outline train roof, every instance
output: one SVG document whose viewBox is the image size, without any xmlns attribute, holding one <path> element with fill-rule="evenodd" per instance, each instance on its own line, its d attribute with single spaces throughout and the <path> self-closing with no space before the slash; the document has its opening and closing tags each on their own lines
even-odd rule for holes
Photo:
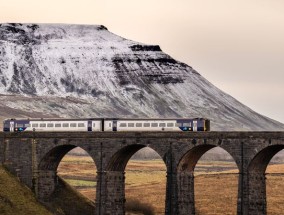
<svg viewBox="0 0 284 215">
<path fill-rule="evenodd" d="M 206 120 L 210 120 L 205 118 L 200 117 L 188 118 L 114 118 L 116 117 L 110 118 L 110 117 L 108 118 L 13 118 L 3 120 L 5 121 L 12 121 L 10 120 L 17 121 L 23 121 L 27 120 L 32 121 L 69 121 L 73 121 L 90 120 L 179 120 L 198 119 L 202 120 L 202 119 Z"/>
</svg>

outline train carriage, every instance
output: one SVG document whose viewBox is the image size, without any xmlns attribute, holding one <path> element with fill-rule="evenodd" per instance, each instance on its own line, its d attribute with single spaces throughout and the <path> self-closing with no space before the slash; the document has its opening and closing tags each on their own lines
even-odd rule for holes
<svg viewBox="0 0 284 215">
<path fill-rule="evenodd" d="M 104 124 L 104 131 L 209 131 L 210 129 L 210 121 L 207 119 L 199 118 L 195 118 L 193 119 L 105 119 Z"/>
<path fill-rule="evenodd" d="M 3 130 L 7 132 L 19 132 L 36 131 L 38 132 L 53 131 L 102 131 L 102 123 L 101 119 L 12 119 L 8 120 L 5 120 L 4 123 Z"/>
<path fill-rule="evenodd" d="M 109 131 L 117 132 L 130 131 L 210 131 L 210 120 L 202 118 L 197 118 L 189 119 L 191 118 L 175 119 L 143 119 L 121 118 L 107 118 L 85 119 L 47 119 L 10 119 L 4 120 L 3 125 L 3 131 L 8 132 L 26 132 L 31 131 L 35 132 L 56 131 L 60 132 L 75 131 L 86 131 L 90 132 Z"/>
</svg>

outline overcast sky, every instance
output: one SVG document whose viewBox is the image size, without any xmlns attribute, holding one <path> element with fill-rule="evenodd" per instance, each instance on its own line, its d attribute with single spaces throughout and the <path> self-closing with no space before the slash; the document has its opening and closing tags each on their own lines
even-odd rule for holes
<svg viewBox="0 0 284 215">
<path fill-rule="evenodd" d="M 159 44 L 162 50 L 176 59 L 191 66 L 216 86 L 234 97 L 257 112 L 284 123 L 284 0 L 278 0 L 175 0 L 72 0 L 50 0 L 46 1 L 34 0 L 0 0 L 0 22 L 57 23 L 103 24 L 112 32 L 129 39 L 149 44 Z"/>
</svg>

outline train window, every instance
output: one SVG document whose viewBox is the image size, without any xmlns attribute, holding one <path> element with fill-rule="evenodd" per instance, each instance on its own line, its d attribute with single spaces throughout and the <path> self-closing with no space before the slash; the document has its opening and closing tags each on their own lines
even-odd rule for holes
<svg viewBox="0 0 284 215">
<path fill-rule="evenodd" d="M 151 123 L 151 127 L 158 127 L 158 123 Z"/>
<path fill-rule="evenodd" d="M 111 127 L 111 123 L 109 123 L 109 127 Z"/>
<path fill-rule="evenodd" d="M 96 123 L 93 123 L 93 127 L 96 127 Z M 79 127 L 79 126 L 78 125 L 78 127 Z"/>
<path fill-rule="evenodd" d="M 167 127 L 174 127 L 174 123 L 167 123 Z"/>
<path fill-rule="evenodd" d="M 23 127 L 23 124 L 17 124 L 16 128 L 17 127 Z"/>
<path fill-rule="evenodd" d="M 176 123 L 176 127 L 182 127 L 182 123 Z"/>
<path fill-rule="evenodd" d="M 32 127 L 35 128 L 39 126 L 36 122 L 35 124 L 32 124 Z"/>
<path fill-rule="evenodd" d="M 69 127 L 69 123 L 63 123 L 63 127 Z"/>
<path fill-rule="evenodd" d="M 55 123 L 55 127 L 61 127 L 61 124 L 59 123 Z"/>
<path fill-rule="evenodd" d="M 25 124 L 25 127 L 31 127 L 31 125 L 29 124 Z"/>
<path fill-rule="evenodd" d="M 159 123 L 159 127 L 166 127 L 166 123 Z"/>
<path fill-rule="evenodd" d="M 53 123 L 49 123 L 48 122 L 47 127 L 51 128 L 49 127 L 54 127 L 54 124 Z"/>
<path fill-rule="evenodd" d="M 77 127 L 77 124 L 75 123 L 70 123 L 70 127 Z"/>
<path fill-rule="evenodd" d="M 183 127 L 191 127 L 191 123 L 183 123 Z"/>
<path fill-rule="evenodd" d="M 144 123 L 144 127 L 150 127 L 150 123 Z"/>
<path fill-rule="evenodd" d="M 84 123 L 78 123 L 78 127 L 85 127 Z M 95 123 L 93 123 L 93 127 L 95 127 Z"/>
<path fill-rule="evenodd" d="M 134 123 L 128 123 L 128 127 L 134 127 Z"/>
<path fill-rule="evenodd" d="M 142 123 L 136 123 L 136 127 L 142 127 Z"/>
<path fill-rule="evenodd" d="M 46 127 L 46 123 L 40 123 L 40 127 Z"/>
<path fill-rule="evenodd" d="M 120 127 L 127 127 L 127 124 L 125 123 L 120 123 Z"/>
</svg>

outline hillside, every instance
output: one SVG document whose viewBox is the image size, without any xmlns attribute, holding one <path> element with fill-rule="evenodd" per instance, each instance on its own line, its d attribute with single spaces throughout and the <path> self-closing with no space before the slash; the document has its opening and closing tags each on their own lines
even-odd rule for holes
<svg viewBox="0 0 284 215">
<path fill-rule="evenodd" d="M 250 109 L 213 85 L 191 67 L 172 58 L 163 52 L 158 45 L 148 45 L 125 39 L 108 31 L 106 27 L 99 25 L 30 24 L 0 24 L 0 111 L 1 118 L 22 117 L 47 117 L 51 116 L 66 117 L 204 117 L 212 120 L 212 130 L 284 130 L 284 125 L 259 114 Z"/>
<path fill-rule="evenodd" d="M 53 215 L 49 211 L 36 200 L 34 194 L 26 187 L 19 183 L 19 182 L 15 177 L 10 174 L 0 165 L 0 214 L 11 215 L 19 214 L 24 215 Z"/>
<path fill-rule="evenodd" d="M 60 185 L 56 192 L 52 196 L 52 201 L 47 205 L 50 211 L 44 206 L 37 201 L 34 194 L 31 190 L 20 183 L 14 176 L 9 173 L 0 165 L 0 214 L 11 215 L 19 214 L 20 215 L 74 215 L 80 214 L 91 215 L 94 211 L 94 204 L 89 200 L 76 191 L 63 181 L 60 181 Z"/>
</svg>

